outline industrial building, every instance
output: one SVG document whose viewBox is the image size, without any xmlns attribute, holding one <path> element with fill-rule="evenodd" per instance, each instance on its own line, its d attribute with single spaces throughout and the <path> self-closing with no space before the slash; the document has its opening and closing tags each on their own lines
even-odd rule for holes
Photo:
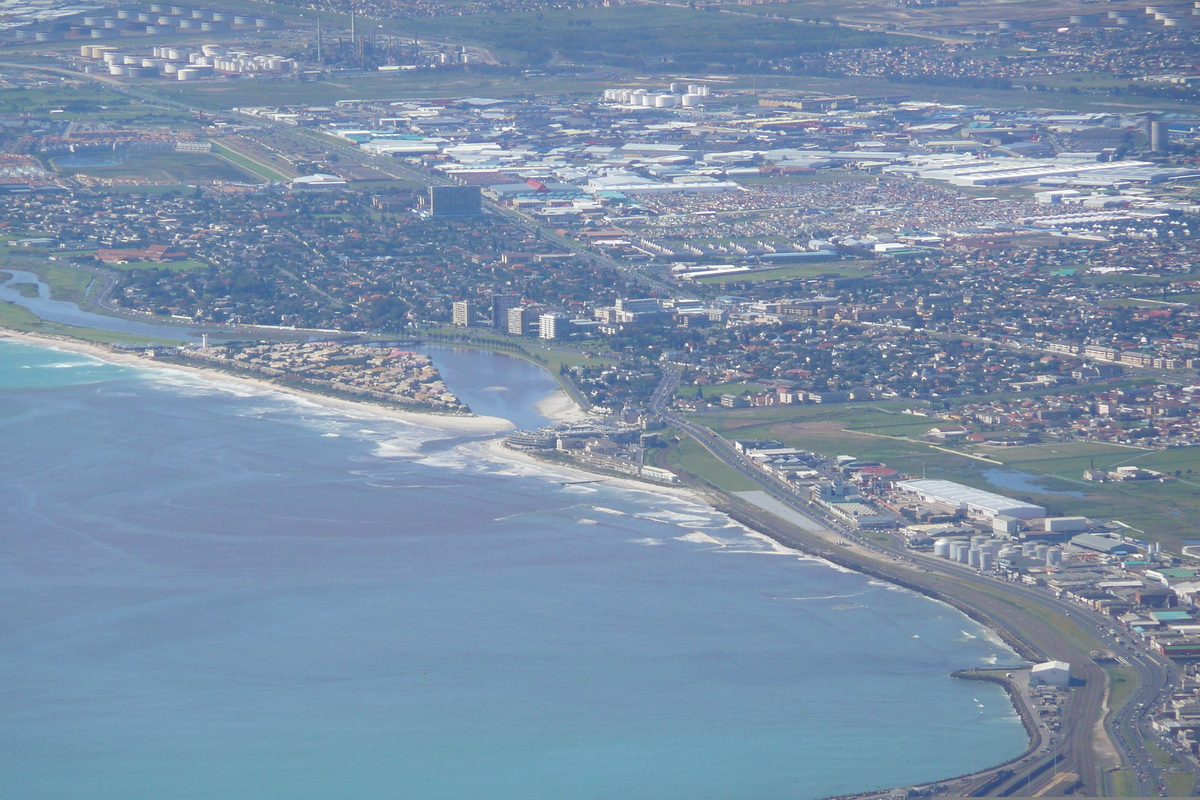
<svg viewBox="0 0 1200 800">
<path fill-rule="evenodd" d="M 482 214 L 481 189 L 476 186 L 435 186 L 430 188 L 429 204 L 431 216 L 473 216 Z"/>
<path fill-rule="evenodd" d="M 1046 685 L 1065 689 L 1069 686 L 1070 678 L 1070 663 L 1061 661 L 1048 661 L 1031 667 L 1029 685 L 1034 686 Z"/>
<path fill-rule="evenodd" d="M 922 501 L 955 507 L 970 515 L 980 516 L 989 520 L 1001 515 L 1018 519 L 1028 519 L 1046 516 L 1046 508 L 949 481 L 928 479 L 897 482 L 896 489 L 916 495 Z"/>
</svg>

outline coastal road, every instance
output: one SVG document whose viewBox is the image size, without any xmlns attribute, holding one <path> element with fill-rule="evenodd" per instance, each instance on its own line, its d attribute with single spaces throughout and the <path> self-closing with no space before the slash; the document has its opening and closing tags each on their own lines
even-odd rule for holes
<svg viewBox="0 0 1200 800">
<path fill-rule="evenodd" d="M 693 437 L 716 458 L 825 531 L 825 536 L 782 526 L 759 509 L 736 508 L 739 515 L 769 527 L 783 540 L 869 573 L 944 599 L 998 630 L 1027 658 L 1070 661 L 1075 682 L 1063 706 L 1058 731 L 1051 731 L 1038 719 L 1033 750 L 1016 762 L 954 782 L 962 793 L 996 796 L 1021 796 L 1047 789 L 1048 796 L 1077 788 L 1057 777 L 1070 772 L 1078 776 L 1080 792 L 1098 795 L 1110 790 L 1101 772 L 1125 766 L 1133 773 L 1140 795 L 1149 796 L 1164 792 L 1167 780 L 1146 744 L 1145 716 L 1175 681 L 1175 668 L 1164 658 L 1137 649 L 1128 638 L 1115 635 L 1107 619 L 1043 591 L 985 577 L 945 559 L 919 558 L 901 548 L 867 540 L 801 499 L 784 484 L 751 465 L 719 434 L 669 410 L 669 403 L 679 380 L 679 367 L 664 364 L 664 375 L 651 400 L 651 408 L 667 422 Z M 1118 650 L 1134 671 L 1137 686 L 1106 723 L 1107 673 L 1090 656 L 1097 649 Z M 829 534 L 844 537 L 847 548 L 833 544 Z"/>
</svg>

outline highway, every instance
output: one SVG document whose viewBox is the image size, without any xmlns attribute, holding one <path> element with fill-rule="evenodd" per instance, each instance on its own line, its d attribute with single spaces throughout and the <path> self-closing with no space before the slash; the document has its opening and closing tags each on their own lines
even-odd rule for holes
<svg viewBox="0 0 1200 800">
<path fill-rule="evenodd" d="M 1026 796 L 1044 790 L 1051 796 L 1076 789 L 1083 794 L 1098 795 L 1111 793 L 1107 773 L 1123 766 L 1132 772 L 1140 796 L 1167 795 L 1166 776 L 1147 746 L 1147 715 L 1178 680 L 1178 672 L 1168 659 L 1135 646 L 1129 636 L 1114 632 L 1111 621 L 1084 607 L 1059 599 L 1047 591 L 985 577 L 959 564 L 905 550 L 896 540 L 886 546 L 865 538 L 796 495 L 788 486 L 744 460 L 728 440 L 709 429 L 668 409 L 680 376 L 678 367 L 664 363 L 664 376 L 651 398 L 651 408 L 668 423 L 696 439 L 711 454 L 781 502 L 853 545 L 837 551 L 829 538 L 781 526 L 775 519 L 748 509 L 733 509 L 787 543 L 825 556 L 837 562 L 948 601 L 1001 632 L 1025 658 L 1065 660 L 1072 664 L 1073 685 L 1063 709 L 1059 733 L 1039 725 L 1029 751 L 1014 762 L 953 782 L 955 793 L 976 796 Z M 1107 674 L 1091 657 L 1092 650 L 1111 650 L 1134 670 L 1138 684 L 1124 704 L 1106 716 Z M 1078 775 L 1078 787 L 1058 777 L 1068 773 Z M 1071 637 L 1064 634 L 1063 626 L 1073 626 Z M 1171 747 L 1159 740 L 1158 747 Z"/>
</svg>

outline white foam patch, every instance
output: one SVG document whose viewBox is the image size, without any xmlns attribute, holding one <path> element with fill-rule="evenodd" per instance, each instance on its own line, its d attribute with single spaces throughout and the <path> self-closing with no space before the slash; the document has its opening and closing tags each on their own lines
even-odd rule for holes
<svg viewBox="0 0 1200 800">
<path fill-rule="evenodd" d="M 592 525 L 598 524 L 596 520 L 584 518 L 580 518 L 576 520 L 581 524 Z"/>
<path fill-rule="evenodd" d="M 615 515 L 626 516 L 627 512 L 601 506 L 593 505 L 591 507 L 593 510 L 608 514 Z"/>
<path fill-rule="evenodd" d="M 821 600 L 844 599 L 863 595 L 866 592 L 857 592 L 848 594 L 837 594 L 820 596 L 798 597 L 780 597 L 775 599 L 791 601 L 814 601 Z"/>
<path fill-rule="evenodd" d="M 328 433 L 321 434 L 322 437 L 329 438 L 340 438 L 340 434 L 331 432 L 326 432 Z"/>
<path fill-rule="evenodd" d="M 660 546 L 664 544 L 662 540 L 651 537 L 646 537 L 644 538 L 628 540 L 632 543 L 648 546 Z"/>
<path fill-rule="evenodd" d="M 700 531 L 694 531 L 683 536 L 675 537 L 677 541 L 683 541 L 700 544 L 709 544 L 719 546 L 725 546 L 722 542 Z"/>
</svg>

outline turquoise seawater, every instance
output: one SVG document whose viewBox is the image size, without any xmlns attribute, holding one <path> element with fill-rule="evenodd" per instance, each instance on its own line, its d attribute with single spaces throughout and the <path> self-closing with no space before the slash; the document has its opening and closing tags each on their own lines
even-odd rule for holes
<svg viewBox="0 0 1200 800">
<path fill-rule="evenodd" d="M 937 779 L 994 763 L 1020 752 L 1026 737 L 1004 694 L 995 687 L 950 679 L 950 671 L 1014 658 L 974 623 L 946 606 L 775 547 L 701 505 L 662 494 L 603 484 L 565 485 L 561 474 L 498 459 L 482 444 L 418 425 L 334 411 L 286 396 L 164 370 L 112 366 L 75 354 L 0 341 L 0 777 L 0 798 L 117 800 L 312 800 L 398 798 L 521 800 L 812 797 Z M 450 387 L 474 404 L 528 416 L 527 400 L 548 387 L 545 374 L 522 362 L 485 355 L 476 370 L 457 352 Z"/>
</svg>

